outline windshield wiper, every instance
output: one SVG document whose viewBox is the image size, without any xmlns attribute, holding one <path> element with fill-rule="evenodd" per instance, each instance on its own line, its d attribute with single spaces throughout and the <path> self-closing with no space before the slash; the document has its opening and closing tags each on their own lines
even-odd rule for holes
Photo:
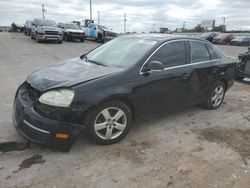
<svg viewBox="0 0 250 188">
<path fill-rule="evenodd" d="M 88 60 L 87 56 L 88 55 L 84 56 L 84 60 L 87 62 L 89 62 L 93 63 L 97 65 L 104 66 L 106 67 L 107 66 L 103 64 L 89 59 Z"/>
</svg>

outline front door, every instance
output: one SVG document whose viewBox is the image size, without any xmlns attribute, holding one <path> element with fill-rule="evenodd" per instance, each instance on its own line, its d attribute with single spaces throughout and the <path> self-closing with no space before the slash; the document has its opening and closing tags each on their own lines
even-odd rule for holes
<svg viewBox="0 0 250 188">
<path fill-rule="evenodd" d="M 190 75 L 192 71 L 192 67 L 188 63 L 189 61 L 187 53 L 187 46 L 185 41 L 172 41 L 167 43 L 157 50 L 151 58 L 146 62 L 145 66 L 152 61 L 159 61 L 164 65 L 165 69 L 159 72 L 152 72 L 148 74 L 141 74 L 142 80 L 142 84 L 140 89 L 142 94 L 141 109 L 141 113 L 155 114 L 169 110 L 177 108 L 183 107 L 189 104 L 189 93 Z"/>
</svg>

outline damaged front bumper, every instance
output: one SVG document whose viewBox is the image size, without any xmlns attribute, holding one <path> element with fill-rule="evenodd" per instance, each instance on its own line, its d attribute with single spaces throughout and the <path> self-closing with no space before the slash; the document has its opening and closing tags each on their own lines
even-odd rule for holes
<svg viewBox="0 0 250 188">
<path fill-rule="evenodd" d="M 19 88 L 16 94 L 13 109 L 13 123 L 17 131 L 24 137 L 28 140 L 34 143 L 41 144 L 63 151 L 69 151 L 71 147 L 76 139 L 81 133 L 85 128 L 83 125 L 56 120 L 48 118 L 40 114 L 36 111 L 34 107 L 36 102 L 32 98 L 28 96 L 29 91 L 28 93 L 26 84 L 22 84 Z"/>
</svg>

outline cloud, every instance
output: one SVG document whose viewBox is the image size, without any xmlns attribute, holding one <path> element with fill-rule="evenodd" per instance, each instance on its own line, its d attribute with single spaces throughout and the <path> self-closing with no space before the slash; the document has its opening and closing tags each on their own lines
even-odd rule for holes
<svg viewBox="0 0 250 188">
<path fill-rule="evenodd" d="M 239 28 L 246 29 L 250 29 L 250 25 L 248 21 L 250 18 L 250 0 L 210 0 L 206 1 L 202 0 L 139 0 L 92 0 L 93 6 L 93 19 L 97 22 L 97 12 L 100 11 L 101 19 L 101 23 L 118 32 L 123 32 L 123 26 L 124 14 L 126 11 L 127 17 L 127 30 L 139 32 L 152 30 L 154 24 L 154 29 L 159 29 L 159 27 L 167 27 L 174 30 L 177 27 L 182 27 L 183 22 L 186 22 L 186 27 L 191 28 L 200 23 L 200 20 L 215 19 L 217 25 L 222 24 L 222 16 L 226 17 L 227 28 L 232 29 Z M 23 23 L 27 20 L 31 20 L 42 17 L 41 4 L 45 4 L 46 14 L 46 19 L 52 19 L 58 22 L 67 22 L 75 20 L 79 20 L 80 21 L 89 18 L 89 0 L 44 0 L 40 1 L 34 0 L 0 0 L 0 25 L 10 25 L 12 22 Z"/>
</svg>

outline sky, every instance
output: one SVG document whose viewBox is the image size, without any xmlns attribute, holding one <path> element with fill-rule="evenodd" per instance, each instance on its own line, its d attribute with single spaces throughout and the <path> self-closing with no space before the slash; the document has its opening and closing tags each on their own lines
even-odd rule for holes
<svg viewBox="0 0 250 188">
<path fill-rule="evenodd" d="M 216 25 L 221 25 L 223 21 L 221 17 L 226 17 L 226 21 L 227 29 L 250 29 L 250 0 L 92 0 L 93 18 L 97 24 L 98 12 L 100 10 L 100 23 L 117 32 L 123 32 L 124 28 L 124 12 L 127 16 L 127 31 L 146 32 L 153 30 L 159 30 L 160 27 L 166 27 L 172 30 L 183 27 L 185 21 L 185 28 L 193 28 L 203 20 L 216 20 Z M 45 18 L 54 20 L 57 22 L 69 22 L 75 20 L 79 20 L 80 21 L 89 18 L 89 0 L 7 0 L 0 0 L 0 25 L 9 25 L 13 22 L 21 24 L 28 20 L 32 20 L 35 18 L 42 18 L 41 5 L 44 4 L 46 9 Z"/>
</svg>

